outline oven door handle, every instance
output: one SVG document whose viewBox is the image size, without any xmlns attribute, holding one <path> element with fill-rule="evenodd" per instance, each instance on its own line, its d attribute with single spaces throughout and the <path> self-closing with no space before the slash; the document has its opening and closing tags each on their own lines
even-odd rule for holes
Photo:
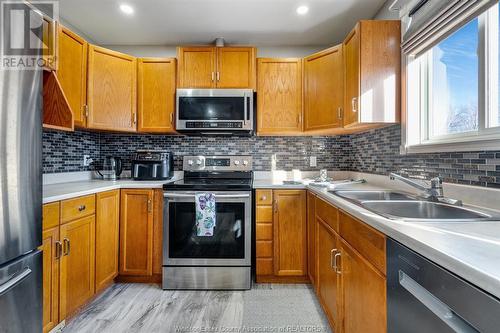
<svg viewBox="0 0 500 333">
<path fill-rule="evenodd" d="M 164 193 L 164 197 L 169 198 L 194 198 L 195 196 L 194 194 L 190 194 L 172 193 Z M 248 198 L 251 196 L 248 194 L 227 194 L 229 195 L 223 194 L 215 194 L 216 199 L 217 198 Z"/>
</svg>

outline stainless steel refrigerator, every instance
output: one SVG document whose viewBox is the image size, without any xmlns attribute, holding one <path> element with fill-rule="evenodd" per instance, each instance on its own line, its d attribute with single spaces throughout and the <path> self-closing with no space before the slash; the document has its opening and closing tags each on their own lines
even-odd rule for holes
<svg viewBox="0 0 500 333">
<path fill-rule="evenodd" d="M 42 254 L 37 248 L 42 244 L 42 172 L 41 168 L 42 140 L 42 69 L 30 70 L 6 70 L 0 68 L 0 332 L 42 332 Z M 10 38 L 15 38 L 16 34 L 24 34 L 26 28 L 22 25 L 11 27 Z M 42 19 L 34 14 L 31 20 Z"/>
</svg>

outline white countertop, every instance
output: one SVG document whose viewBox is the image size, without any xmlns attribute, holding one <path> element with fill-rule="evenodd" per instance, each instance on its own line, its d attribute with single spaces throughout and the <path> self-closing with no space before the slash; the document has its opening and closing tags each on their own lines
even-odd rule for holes
<svg viewBox="0 0 500 333">
<path fill-rule="evenodd" d="M 432 261 L 460 276 L 471 283 L 500 298 L 500 221 L 447 223 L 420 223 L 391 220 L 371 212 L 353 203 L 328 192 L 325 188 L 308 185 L 296 185 L 288 186 L 281 181 L 269 179 L 260 179 L 254 183 L 254 188 L 299 189 L 308 189 L 323 199 L 355 217 Z M 388 189 L 387 187 L 375 185 L 369 183 L 363 184 L 344 185 L 341 189 L 346 190 Z"/>
<path fill-rule="evenodd" d="M 100 180 L 94 179 L 60 183 L 48 184 L 43 185 L 43 204 L 96 193 L 111 190 L 125 188 L 161 188 L 164 184 L 173 182 L 179 179 L 178 177 L 174 176 L 171 180 L 165 181 L 136 181 L 132 179 L 126 179 L 114 181 Z"/>
</svg>

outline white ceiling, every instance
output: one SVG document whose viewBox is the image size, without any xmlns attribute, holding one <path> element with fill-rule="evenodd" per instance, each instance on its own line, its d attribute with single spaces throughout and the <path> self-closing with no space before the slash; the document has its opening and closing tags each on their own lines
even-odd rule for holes
<svg viewBox="0 0 500 333">
<path fill-rule="evenodd" d="M 227 43 L 261 45 L 326 45 L 341 41 L 358 19 L 371 19 L 383 4 L 385 0 L 64 0 L 60 2 L 60 17 L 84 33 L 96 43 L 104 45 L 169 45 L 210 43 L 217 37 L 224 37 Z M 135 10 L 134 15 L 128 16 L 120 11 L 118 6 L 123 3 L 131 5 Z M 310 9 L 305 16 L 296 15 L 296 8 L 300 5 L 308 5 Z"/>
</svg>

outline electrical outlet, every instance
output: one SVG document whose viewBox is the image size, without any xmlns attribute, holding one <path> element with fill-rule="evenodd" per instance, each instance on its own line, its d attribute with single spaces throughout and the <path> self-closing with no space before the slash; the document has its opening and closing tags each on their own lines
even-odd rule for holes
<svg viewBox="0 0 500 333">
<path fill-rule="evenodd" d="M 310 156 L 310 167 L 317 167 L 317 157 L 315 156 Z"/>
<path fill-rule="evenodd" d="M 93 159 L 89 156 L 91 155 L 84 155 L 83 158 L 83 166 L 89 166 L 93 161 Z"/>
</svg>

